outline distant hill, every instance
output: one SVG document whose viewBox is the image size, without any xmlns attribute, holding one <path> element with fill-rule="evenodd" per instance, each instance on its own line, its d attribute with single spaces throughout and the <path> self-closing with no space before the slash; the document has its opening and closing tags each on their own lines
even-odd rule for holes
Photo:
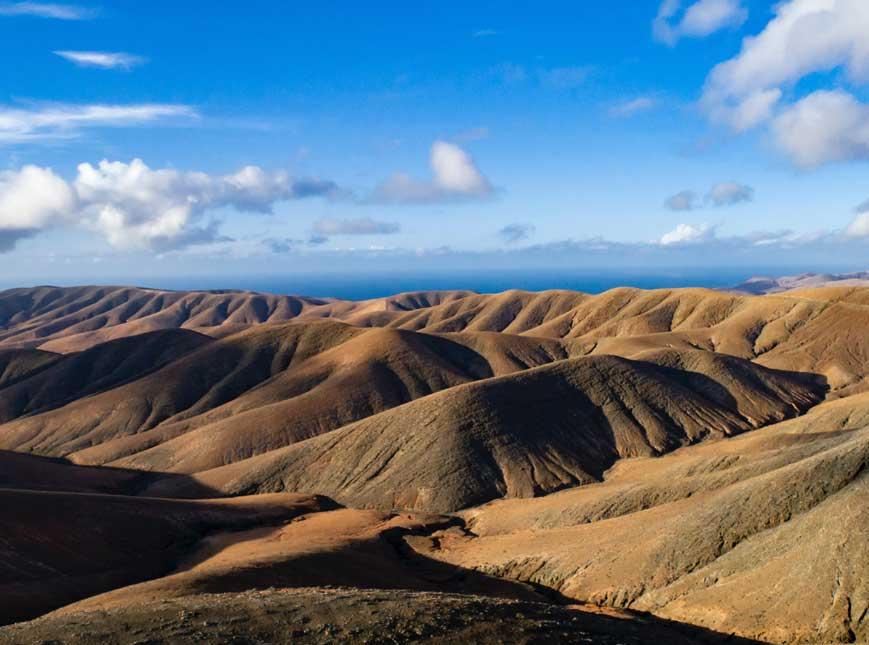
<svg viewBox="0 0 869 645">
<path fill-rule="evenodd" d="M 758 276 L 750 278 L 744 282 L 732 287 L 733 291 L 758 295 L 804 288 L 814 288 L 830 286 L 869 286 L 869 271 L 839 274 L 807 273 L 791 276 L 775 277 Z"/>
</svg>

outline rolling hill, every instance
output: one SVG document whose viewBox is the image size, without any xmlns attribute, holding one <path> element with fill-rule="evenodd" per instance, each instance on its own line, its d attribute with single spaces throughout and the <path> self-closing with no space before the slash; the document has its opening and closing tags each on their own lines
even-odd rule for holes
<svg viewBox="0 0 869 645">
<path fill-rule="evenodd" d="M 33 288 L 0 292 L 0 493 L 10 519 L 0 531 L 0 616 L 6 622 L 46 616 L 0 630 L 0 643 L 51 639 L 61 630 L 75 642 L 238 637 L 243 625 L 254 633 L 320 642 L 395 626 L 443 640 L 437 620 L 423 617 L 423 603 L 471 640 L 496 626 L 517 640 L 719 643 L 858 642 L 869 639 L 867 464 L 869 460 L 869 289 L 855 285 L 821 286 L 810 286 L 762 295 L 694 289 L 616 289 L 597 295 L 569 292 L 416 292 L 359 302 L 242 292 L 174 292 L 124 287 Z M 315 603 L 333 603 L 328 618 Z"/>
</svg>

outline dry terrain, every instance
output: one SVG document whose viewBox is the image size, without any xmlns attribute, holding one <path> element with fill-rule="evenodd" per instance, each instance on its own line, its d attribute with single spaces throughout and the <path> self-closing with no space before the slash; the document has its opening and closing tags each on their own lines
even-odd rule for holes
<svg viewBox="0 0 869 645">
<path fill-rule="evenodd" d="M 360 302 L 242 292 L 173 292 L 127 287 L 32 288 L 0 292 L 0 496 L 9 517 L 0 527 L 0 625 L 0 642 L 385 642 L 391 642 L 828 643 L 869 641 L 869 290 L 854 277 L 825 280 L 801 278 L 734 291 L 616 289 L 597 295 L 574 292 L 418 292 Z"/>
</svg>

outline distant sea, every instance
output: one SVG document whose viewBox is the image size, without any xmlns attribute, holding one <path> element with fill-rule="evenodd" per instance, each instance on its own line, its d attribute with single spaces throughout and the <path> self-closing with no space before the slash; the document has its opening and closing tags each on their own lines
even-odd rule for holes
<svg viewBox="0 0 869 645">
<path fill-rule="evenodd" d="M 464 289 L 484 293 L 494 293 L 512 289 L 535 291 L 562 289 L 598 293 L 620 286 L 628 286 L 648 289 L 686 287 L 730 288 L 753 276 L 773 276 L 792 275 L 821 269 L 790 269 L 779 267 L 773 269 L 751 268 L 693 269 L 613 271 L 529 270 L 406 272 L 389 272 L 305 273 L 278 275 L 238 275 L 118 277 L 104 275 L 97 277 L 59 277 L 40 279 L 29 278 L 14 282 L 9 275 L 0 279 L 0 289 L 50 284 L 58 286 L 93 284 L 125 285 L 176 290 L 210 290 L 233 289 L 283 294 L 358 300 L 380 297 L 411 291 Z"/>
<path fill-rule="evenodd" d="M 781 269 L 771 272 L 731 269 L 694 271 L 681 269 L 668 272 L 575 272 L 550 270 L 544 271 L 474 271 L 423 273 L 332 274 L 311 274 L 255 276 L 171 277 L 115 280 L 113 284 L 123 284 L 175 290 L 238 289 L 272 293 L 359 300 L 386 296 L 408 291 L 465 289 L 481 293 L 494 293 L 512 289 L 539 291 L 550 289 L 563 289 L 594 293 L 599 293 L 622 285 L 647 289 L 685 287 L 729 288 L 755 275 L 785 275 Z"/>
</svg>

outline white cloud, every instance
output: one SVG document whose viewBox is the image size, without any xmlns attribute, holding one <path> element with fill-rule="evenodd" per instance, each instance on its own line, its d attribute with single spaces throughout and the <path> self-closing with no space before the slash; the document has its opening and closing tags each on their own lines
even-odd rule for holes
<svg viewBox="0 0 869 645">
<path fill-rule="evenodd" d="M 846 235 L 850 237 L 869 237 L 869 212 L 863 212 L 857 214 L 853 221 L 849 225 L 846 229 Z"/>
<path fill-rule="evenodd" d="M 640 96 L 635 98 L 624 101 L 615 105 L 611 106 L 608 112 L 610 116 L 620 118 L 628 118 L 640 113 L 648 111 L 657 106 L 658 100 L 651 96 Z"/>
<path fill-rule="evenodd" d="M 443 141 L 435 141 L 431 148 L 429 162 L 432 172 L 432 179 L 427 181 L 416 180 L 405 174 L 397 174 L 375 190 L 374 201 L 393 203 L 424 203 L 489 197 L 493 191 L 491 185 L 475 164 L 472 158 L 461 148 L 455 144 Z"/>
<path fill-rule="evenodd" d="M 166 104 L 105 105 L 99 104 L 81 105 L 59 104 L 48 104 L 29 109 L 14 108 L 0 105 L 0 144 L 73 137 L 78 135 L 82 129 L 96 127 L 113 127 L 134 126 L 171 118 L 195 118 L 199 115 L 192 107 L 184 105 Z"/>
<path fill-rule="evenodd" d="M 80 66 L 85 67 L 94 67 L 106 69 L 120 68 L 121 69 L 128 69 L 145 63 L 146 59 L 143 57 L 123 52 L 72 51 L 70 50 L 56 50 L 55 54 Z"/>
<path fill-rule="evenodd" d="M 710 241 L 714 238 L 715 230 L 712 226 L 705 224 L 697 226 L 682 223 L 676 226 L 676 228 L 662 236 L 658 242 L 661 246 L 671 246 L 678 245 L 693 244 Z"/>
<path fill-rule="evenodd" d="M 673 195 L 666 200 L 664 204 L 669 210 L 678 211 L 686 211 L 693 210 L 699 207 L 697 194 L 693 191 L 689 190 L 685 190 Z"/>
<path fill-rule="evenodd" d="M 312 227 L 316 236 L 371 235 L 393 234 L 399 232 L 400 228 L 399 224 L 394 222 L 379 221 L 366 217 L 364 218 L 346 219 L 324 218 L 316 221 Z"/>
<path fill-rule="evenodd" d="M 682 8 L 682 0 L 663 0 L 653 23 L 653 34 L 657 40 L 672 46 L 682 37 L 704 37 L 725 28 L 741 26 L 747 18 L 748 12 L 742 5 L 741 0 L 698 0 L 689 6 L 679 15 Z"/>
<path fill-rule="evenodd" d="M 65 20 L 83 20 L 92 18 L 97 14 L 94 10 L 74 5 L 34 2 L 26 1 L 0 4 L 0 16 L 26 16 Z"/>
<path fill-rule="evenodd" d="M 0 251 L 9 250 L 17 240 L 28 236 L 67 217 L 75 210 L 76 200 L 74 193 L 68 184 L 49 169 L 28 165 L 17 171 L 0 171 Z"/>
<path fill-rule="evenodd" d="M 317 180 L 295 180 L 283 172 L 268 173 L 255 166 L 248 166 L 231 175 L 216 176 L 198 172 L 182 172 L 170 169 L 151 169 L 138 158 L 129 163 L 102 161 L 96 167 L 88 163 L 79 164 L 76 178 L 68 183 L 48 169 L 27 166 L 18 171 L 8 171 L 0 175 L 0 233 L 6 232 L 7 241 L 14 231 L 22 232 L 21 237 L 61 223 L 77 224 L 101 233 L 113 247 L 124 249 L 167 249 L 221 239 L 215 221 L 202 222 L 205 212 L 227 207 L 240 211 L 268 213 L 276 202 L 318 195 L 330 197 L 337 189 L 332 182 Z"/>
<path fill-rule="evenodd" d="M 816 91 L 782 112 L 772 121 L 772 132 L 777 146 L 787 154 L 797 166 L 807 168 L 815 167 L 826 163 L 859 159 L 869 159 L 869 106 L 859 102 L 851 95 L 841 90 L 828 91 Z"/>
<path fill-rule="evenodd" d="M 776 138 L 783 150 L 801 165 L 813 165 L 848 156 L 848 150 L 854 151 L 854 146 L 840 140 L 842 120 L 853 119 L 856 99 L 848 106 L 847 94 L 839 90 L 831 93 L 824 92 L 804 98 L 809 102 L 783 108 L 783 113 L 777 117 L 776 112 L 785 90 L 809 74 L 843 68 L 848 78 L 855 82 L 869 82 L 869 3 L 864 0 L 790 0 L 775 6 L 775 16 L 757 37 L 746 38 L 737 56 L 716 66 L 708 76 L 700 104 L 713 120 L 729 125 L 734 131 L 741 132 L 779 118 L 785 119 L 777 127 Z M 813 141 L 812 147 L 832 144 L 833 150 L 807 150 L 793 139 L 790 126 L 798 122 L 807 129 L 805 136 Z M 830 118 L 812 111 L 825 101 L 836 111 Z M 864 118 L 861 123 L 851 121 L 851 125 L 863 128 Z"/>
<path fill-rule="evenodd" d="M 714 185 L 709 191 L 706 196 L 706 202 L 716 206 L 728 206 L 746 202 L 752 201 L 754 196 L 754 189 L 748 185 L 732 182 L 722 182 Z"/>
</svg>

